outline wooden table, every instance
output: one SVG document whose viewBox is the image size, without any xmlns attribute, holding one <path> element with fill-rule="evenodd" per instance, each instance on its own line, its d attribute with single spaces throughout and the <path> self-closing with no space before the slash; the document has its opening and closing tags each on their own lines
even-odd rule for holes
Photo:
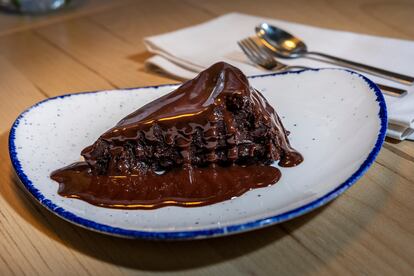
<svg viewBox="0 0 414 276">
<path fill-rule="evenodd" d="M 2 172 L 0 176 L 0 275 L 16 274 L 67 275 L 83 274 L 96 275 L 129 274 L 179 274 L 202 275 L 213 274 L 286 275 L 325 274 L 414 275 L 414 142 L 386 141 L 376 161 L 363 178 L 342 196 L 327 206 L 309 214 L 285 223 L 249 233 L 217 239 L 186 242 L 157 242 L 124 240 L 95 233 L 70 224 L 55 216 L 33 201 L 19 188 L 10 163 L 7 148 L 8 131 L 13 120 L 25 108 L 44 98 L 70 92 L 170 83 L 175 80 L 146 71 L 142 63 L 149 56 L 142 42 L 143 37 L 174 30 L 207 20 L 224 13 L 237 11 L 330 28 L 414 40 L 414 2 L 386 0 L 332 1 L 281 0 L 277 1 L 161 1 L 157 0 L 143 1 L 90 0 L 69 9 L 45 16 L 32 17 L 0 14 L 0 155 Z"/>
</svg>

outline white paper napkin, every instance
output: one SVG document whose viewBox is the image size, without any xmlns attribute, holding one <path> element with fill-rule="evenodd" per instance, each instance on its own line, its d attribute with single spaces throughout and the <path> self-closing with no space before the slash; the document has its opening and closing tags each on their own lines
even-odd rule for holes
<svg viewBox="0 0 414 276">
<path fill-rule="evenodd" d="M 147 65 L 182 79 L 191 79 L 199 72 L 218 61 L 225 61 L 238 67 L 247 75 L 262 74 L 268 72 L 253 65 L 244 55 L 237 45 L 238 40 L 254 34 L 254 27 L 261 22 L 267 22 L 287 30 L 301 38 L 305 41 L 309 49 L 330 54 L 409 75 L 414 75 L 414 41 L 395 39 L 331 30 L 278 20 L 235 13 L 230 13 L 201 24 L 169 33 L 146 38 L 144 41 L 149 51 L 157 55 L 146 60 Z M 364 73 L 368 77 L 374 81 L 387 85 L 408 89 L 408 95 L 402 98 L 385 96 L 388 110 L 389 124 L 387 135 L 400 140 L 409 139 L 414 139 L 414 88 L 402 85 Z M 310 59 L 302 58 L 300 59 L 281 60 L 282 62 L 293 65 L 301 65 L 313 67 L 336 67 Z"/>
</svg>

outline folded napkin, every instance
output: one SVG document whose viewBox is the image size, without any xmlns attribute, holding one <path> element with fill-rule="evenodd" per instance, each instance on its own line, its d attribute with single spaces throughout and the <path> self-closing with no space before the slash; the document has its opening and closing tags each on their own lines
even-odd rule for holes
<svg viewBox="0 0 414 276">
<path fill-rule="evenodd" d="M 410 41 L 365 35 L 340 31 L 336 31 L 267 18 L 253 16 L 237 13 L 230 13 L 201 24 L 169 33 L 145 38 L 145 43 L 149 51 L 156 55 L 146 60 L 146 65 L 182 79 L 190 79 L 194 77 L 201 71 L 217 61 L 225 61 L 239 68 L 247 75 L 262 74 L 268 72 L 252 64 L 238 47 L 237 41 L 254 34 L 254 27 L 261 22 L 267 22 L 287 30 L 301 38 L 306 42 L 310 50 L 314 50 L 402 73 L 409 75 L 414 75 L 414 42 Z M 392 97 L 385 95 L 388 110 L 389 122 L 387 135 L 400 140 L 409 139 L 414 140 L 414 88 L 402 85 L 364 73 L 368 78 L 383 84 L 408 89 L 408 95 L 402 98 Z M 316 67 L 336 67 L 314 60 L 302 58 L 298 59 L 281 60 L 286 64 Z"/>
</svg>

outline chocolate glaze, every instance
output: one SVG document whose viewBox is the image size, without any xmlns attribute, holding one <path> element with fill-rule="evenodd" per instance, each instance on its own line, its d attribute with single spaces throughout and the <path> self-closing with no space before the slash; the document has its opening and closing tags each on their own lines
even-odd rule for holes
<svg viewBox="0 0 414 276">
<path fill-rule="evenodd" d="M 113 128 L 104 133 L 94 144 L 86 148 L 82 152 L 86 162 L 78 163 L 52 173 L 52 178 L 60 183 L 59 193 L 64 196 L 80 198 L 96 205 L 118 208 L 154 208 L 168 205 L 193 206 L 209 204 L 237 196 L 252 188 L 262 187 L 277 182 L 281 173 L 275 168 L 266 165 L 278 160 L 280 166 L 290 167 L 299 164 L 304 158 L 290 146 L 285 130 L 277 114 L 261 94 L 250 86 L 247 79 L 239 69 L 222 62 L 215 64 L 172 92 L 146 105 L 123 119 Z M 166 171 L 162 174 L 156 173 L 161 170 Z"/>
</svg>

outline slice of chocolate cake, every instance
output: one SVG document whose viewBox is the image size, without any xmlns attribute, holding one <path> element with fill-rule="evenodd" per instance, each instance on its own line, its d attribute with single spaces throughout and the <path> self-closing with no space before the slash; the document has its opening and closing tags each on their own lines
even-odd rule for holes
<svg viewBox="0 0 414 276">
<path fill-rule="evenodd" d="M 63 196 L 81 199 L 95 205 L 113 208 L 138 209 L 152 209 L 167 206 L 197 207 L 223 201 L 239 196 L 252 189 L 266 187 L 277 182 L 281 176 L 280 170 L 268 164 L 278 160 L 280 166 L 295 166 L 303 160 L 301 155 L 290 147 L 285 130 L 278 116 L 261 94 L 250 86 L 247 79 L 240 70 L 228 64 L 220 62 L 200 73 L 196 78 L 185 83 L 174 91 L 144 106 L 120 121 L 116 126 L 105 133 L 93 144 L 82 151 L 86 162 L 78 162 L 57 170 L 50 177 L 59 183 L 58 193 Z"/>
<path fill-rule="evenodd" d="M 172 92 L 154 101 L 147 104 L 123 119 L 113 128 L 104 133 L 94 144 L 84 149 L 82 154 L 94 175 L 136 175 L 149 171 L 162 171 L 186 165 L 201 167 L 211 164 L 226 165 L 269 164 L 280 159 L 279 164 L 283 166 L 294 166 L 302 161 L 301 156 L 290 147 L 285 129 L 274 110 L 260 93 L 249 85 L 248 79 L 240 70 L 224 62 L 219 62 L 199 74 L 195 79 L 188 81 Z"/>
</svg>

